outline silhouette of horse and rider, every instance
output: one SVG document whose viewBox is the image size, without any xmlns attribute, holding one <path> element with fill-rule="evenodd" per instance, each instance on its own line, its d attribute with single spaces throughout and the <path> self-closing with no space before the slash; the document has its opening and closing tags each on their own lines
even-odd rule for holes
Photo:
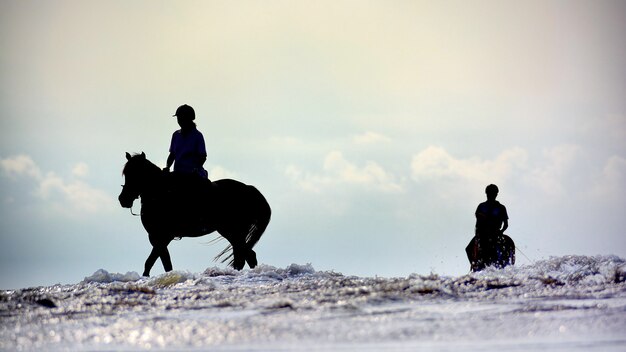
<svg viewBox="0 0 626 352">
<path fill-rule="evenodd" d="M 495 184 L 489 184 L 485 190 L 487 200 L 479 204 L 475 213 L 476 218 L 475 235 L 466 248 L 466 252 L 469 260 L 472 271 L 478 271 L 490 266 L 501 268 L 515 263 L 515 246 L 511 238 L 503 233 L 508 227 L 508 214 L 505 206 L 496 200 L 499 190 Z"/>
<path fill-rule="evenodd" d="M 148 276 L 156 260 L 160 258 L 165 271 L 172 271 L 171 259 L 167 247 L 173 239 L 183 237 L 199 237 L 216 231 L 231 243 L 215 257 L 222 258 L 239 271 L 247 264 L 253 269 L 257 264 L 256 254 L 253 248 L 268 226 L 271 216 L 271 209 L 266 199 L 255 187 L 234 180 L 226 179 L 211 182 L 203 166 L 207 158 L 204 137 L 195 124 L 195 110 L 186 104 L 179 107 L 174 115 L 180 127 L 172 135 L 166 167 L 161 169 L 147 159 L 144 153 L 133 155 L 126 153 L 127 162 L 124 168 L 125 183 L 118 198 L 122 207 L 131 209 L 135 199 L 141 198 L 141 220 L 148 234 L 152 249 L 145 263 L 143 275 Z M 489 266 L 501 268 L 515 263 L 515 244 L 504 232 L 508 227 L 508 216 L 505 206 L 496 201 L 498 187 L 492 184 L 486 187 L 487 200 L 479 204 L 476 211 L 475 235 L 465 249 L 473 272 Z M 174 170 L 169 172 L 173 164 Z"/>
<path fill-rule="evenodd" d="M 156 260 L 160 258 L 165 271 L 172 271 L 171 259 L 167 247 L 172 240 L 179 237 L 199 237 L 216 231 L 231 243 L 215 259 L 222 258 L 239 271 L 247 264 L 253 269 L 257 264 L 256 254 L 253 248 L 261 237 L 269 223 L 271 216 L 271 209 L 265 198 L 255 187 L 230 179 L 224 179 L 211 182 L 207 177 L 207 173 L 203 166 L 207 156 L 203 137 L 194 124 L 195 112 L 188 104 L 178 107 L 175 115 L 181 128 L 173 134 L 166 167 L 161 169 L 147 159 L 144 153 L 133 155 L 126 153 L 127 162 L 124 167 L 125 184 L 118 198 L 122 207 L 131 209 L 135 199 L 141 198 L 141 219 L 152 246 L 152 250 L 145 263 L 143 275 L 148 276 Z M 173 163 L 174 171 L 168 172 Z"/>
</svg>

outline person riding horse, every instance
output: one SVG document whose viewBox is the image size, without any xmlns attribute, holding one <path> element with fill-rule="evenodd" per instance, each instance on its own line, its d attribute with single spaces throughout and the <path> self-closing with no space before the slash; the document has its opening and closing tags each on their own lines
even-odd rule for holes
<svg viewBox="0 0 626 352">
<path fill-rule="evenodd" d="M 231 244 L 216 256 L 228 262 L 237 270 L 241 270 L 246 263 L 253 269 L 257 264 L 256 254 L 253 248 L 267 228 L 271 217 L 271 209 L 265 197 L 253 186 L 232 179 L 223 179 L 212 182 L 194 175 L 186 175 L 175 172 L 167 173 L 147 159 L 145 153 L 132 155 L 126 152 L 127 162 L 122 170 L 126 181 L 118 198 L 122 207 L 131 209 L 135 200 L 141 198 L 141 220 L 153 248 L 145 263 L 143 275 L 148 276 L 157 259 L 161 258 L 164 270 L 172 271 L 171 259 L 167 247 L 172 240 L 179 237 L 198 237 L 217 231 Z M 179 175 L 184 175 L 185 179 L 178 179 Z"/>
<path fill-rule="evenodd" d="M 504 231 L 508 228 L 508 214 L 505 206 L 496 200 L 499 190 L 495 184 L 489 184 L 485 190 L 487 200 L 479 204 L 475 213 L 476 219 L 475 232 L 475 236 L 466 249 L 471 265 L 472 271 L 480 270 L 487 266 L 494 265 L 501 267 L 514 263 L 514 245 L 512 241 L 508 236 L 504 235 Z"/>
<path fill-rule="evenodd" d="M 207 155 L 204 138 L 194 122 L 195 118 L 195 110 L 190 106 L 185 104 L 178 107 L 174 116 L 181 128 L 175 131 L 172 135 L 166 166 L 163 170 L 169 192 L 169 201 L 180 205 L 176 210 L 181 213 L 179 217 L 185 222 L 199 224 L 212 190 L 211 183 L 208 179 L 208 174 L 203 165 L 207 159 Z M 195 231 L 202 231 L 204 225 L 200 225 Z M 173 164 L 174 170 L 170 173 Z"/>
<path fill-rule="evenodd" d="M 482 238 L 493 238 L 503 233 L 508 227 L 508 216 L 506 207 L 496 200 L 499 190 L 497 186 L 493 184 L 491 184 L 486 187 L 485 192 L 487 197 L 487 201 L 480 203 L 477 208 L 475 213 L 476 219 L 476 234 Z"/>
<path fill-rule="evenodd" d="M 186 174 L 194 174 L 206 179 L 208 178 L 207 171 L 202 167 L 207 158 L 207 155 L 204 138 L 194 122 L 195 118 L 195 111 L 191 106 L 184 104 L 177 108 L 176 112 L 173 116 L 177 117 L 177 122 L 181 128 L 173 133 L 169 149 L 169 153 L 164 171 L 169 171 L 173 163 L 174 165 L 174 172 Z"/>
</svg>

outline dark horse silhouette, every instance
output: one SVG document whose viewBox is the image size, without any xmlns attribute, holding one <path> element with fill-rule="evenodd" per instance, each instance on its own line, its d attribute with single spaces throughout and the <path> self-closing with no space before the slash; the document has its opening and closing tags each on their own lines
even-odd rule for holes
<svg viewBox="0 0 626 352">
<path fill-rule="evenodd" d="M 230 265 L 240 271 L 247 262 L 251 269 L 257 265 L 256 253 L 252 249 L 264 232 L 270 220 L 271 210 L 265 198 L 256 188 L 231 179 L 224 179 L 213 182 L 196 176 L 165 172 L 148 160 L 144 153 L 132 156 L 126 152 L 127 163 L 124 168 L 125 183 L 118 198 L 122 207 L 131 208 L 135 199 L 141 197 L 141 219 L 144 227 L 148 233 L 150 242 L 153 248 L 145 263 L 144 276 L 148 276 L 157 259 L 160 257 L 165 271 L 172 271 L 172 264 L 167 246 L 173 239 L 181 237 L 199 237 L 217 231 L 231 243 L 217 255 L 215 259 L 224 257 L 223 262 L 230 260 Z"/>
<path fill-rule="evenodd" d="M 467 255 L 470 262 L 471 270 L 473 272 L 482 270 L 489 266 L 494 266 L 497 268 L 503 268 L 509 265 L 515 265 L 515 245 L 512 239 L 506 235 L 502 234 L 491 238 L 481 238 L 475 235 L 465 249 Z"/>
</svg>

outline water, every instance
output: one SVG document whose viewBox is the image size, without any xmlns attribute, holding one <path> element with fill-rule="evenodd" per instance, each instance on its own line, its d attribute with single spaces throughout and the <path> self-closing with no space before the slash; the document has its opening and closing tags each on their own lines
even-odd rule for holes
<svg viewBox="0 0 626 352">
<path fill-rule="evenodd" d="M 153 349 L 201 351 L 329 350 L 484 351 L 626 351 L 626 260 L 613 256 L 564 256 L 536 262 L 532 265 L 493 270 L 457 277 L 415 274 L 405 278 L 356 277 L 325 271 L 317 271 L 310 265 L 291 265 L 284 269 L 262 265 L 253 270 L 235 271 L 222 268 L 210 268 L 202 273 L 175 271 L 151 278 L 142 278 L 135 272 L 118 274 L 100 270 L 76 284 L 0 291 L 0 350 L 92 350 L 96 351 Z"/>
</svg>

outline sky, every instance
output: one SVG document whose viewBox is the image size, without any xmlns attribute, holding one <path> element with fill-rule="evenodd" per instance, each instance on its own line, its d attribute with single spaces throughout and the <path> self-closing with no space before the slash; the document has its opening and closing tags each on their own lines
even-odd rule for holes
<svg viewBox="0 0 626 352">
<path fill-rule="evenodd" d="M 417 274 L 464 275 L 470 268 L 463 249 L 473 236 L 476 205 L 485 200 L 484 186 L 495 182 L 510 216 L 508 233 L 518 246 L 518 266 L 561 255 L 626 255 L 626 1 L 607 1 L 53 1 L 2 1 L 0 8 L 0 289 L 78 282 L 101 268 L 111 272 L 141 271 L 151 247 L 139 219 L 118 204 L 125 152 L 143 152 L 157 165 L 164 166 L 172 133 L 179 127 L 171 116 L 179 105 L 190 104 L 196 111 L 198 129 L 204 134 L 208 155 L 206 166 L 211 179 L 232 178 L 257 186 L 274 210 L 271 223 L 255 249 L 260 263 L 279 267 L 310 262 L 316 270 L 331 270 L 348 275 L 393 277 Z M 223 264 L 212 261 L 226 243 L 210 244 L 215 235 L 172 242 L 170 246 L 174 269 L 195 272 Z M 164 272 L 159 261 L 151 273 Z"/>
</svg>

